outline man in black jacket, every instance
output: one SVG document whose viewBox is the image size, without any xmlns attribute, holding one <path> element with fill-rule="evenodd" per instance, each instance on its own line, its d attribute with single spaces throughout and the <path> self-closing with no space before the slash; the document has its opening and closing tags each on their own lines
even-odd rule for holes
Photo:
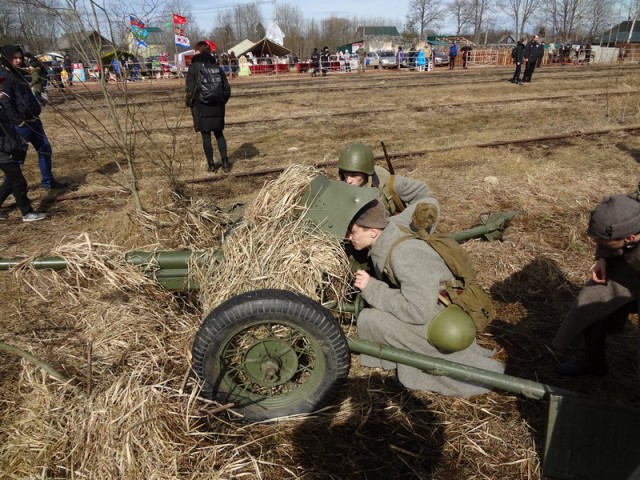
<svg viewBox="0 0 640 480">
<path fill-rule="evenodd" d="M 539 35 L 534 35 L 533 39 L 529 42 L 527 44 L 524 51 L 524 61 L 526 65 L 525 70 L 522 81 L 525 82 L 531 82 L 531 78 L 536 66 L 538 59 L 544 55 L 544 51 L 543 47 L 539 43 Z"/>
<path fill-rule="evenodd" d="M 0 205 L 7 199 L 9 195 L 13 194 L 17 205 L 21 212 L 23 221 L 26 222 L 38 221 L 44 219 L 46 215 L 42 213 L 35 213 L 27 194 L 28 188 L 28 184 L 21 171 L 20 164 L 24 159 L 26 153 L 21 139 L 15 130 L 13 125 L 6 113 L 4 108 L 0 104 L 0 170 L 4 175 L 4 180 L 0 187 Z M 0 212 L 0 220 L 8 220 L 8 215 L 4 212 Z"/>
<path fill-rule="evenodd" d="M 325 46 L 322 51 L 320 59 L 321 59 L 322 75 L 322 76 L 326 76 L 328 72 L 330 63 L 329 59 L 330 55 L 330 52 L 327 46 Z"/>
<path fill-rule="evenodd" d="M 196 44 L 196 49 L 199 53 L 194 56 L 188 70 L 186 80 L 186 105 L 191 108 L 195 131 L 200 132 L 202 137 L 203 147 L 210 172 L 215 172 L 221 165 L 215 165 L 211 137 L 211 131 L 215 135 L 221 158 L 222 166 L 225 173 L 230 172 L 230 166 L 227 154 L 226 140 L 223 134 L 225 119 L 225 106 L 231 95 L 231 91 L 229 83 L 224 72 L 218 65 L 215 58 L 211 54 L 211 48 L 206 42 L 202 41 Z"/>
<path fill-rule="evenodd" d="M 520 80 L 521 67 L 524 59 L 525 44 L 526 40 L 526 36 L 523 36 L 514 48 L 512 57 L 515 64 L 516 64 L 516 68 L 513 76 L 510 82 L 520 85 L 523 83 Z"/>
<path fill-rule="evenodd" d="M 17 132 L 26 144 L 31 143 L 37 151 L 41 176 L 41 184 L 46 189 L 55 189 L 66 188 L 66 184 L 55 180 L 52 171 L 52 149 L 40 119 L 41 107 L 33 93 L 28 82 L 21 71 L 23 60 L 23 53 L 20 47 L 13 45 L 2 45 L 0 49 L 0 61 L 7 71 L 7 77 L 4 83 L 1 103 L 10 119 L 13 123 Z"/>
<path fill-rule="evenodd" d="M 311 76 L 313 77 L 317 77 L 318 72 L 320 65 L 320 53 L 319 53 L 317 48 L 314 48 L 313 52 L 311 56 Z"/>
</svg>

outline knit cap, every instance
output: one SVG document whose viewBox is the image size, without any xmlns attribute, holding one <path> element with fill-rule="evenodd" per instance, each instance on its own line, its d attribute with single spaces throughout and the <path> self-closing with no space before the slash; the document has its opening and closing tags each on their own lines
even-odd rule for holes
<svg viewBox="0 0 640 480">
<path fill-rule="evenodd" d="M 604 198 L 606 199 L 596 206 L 591 215 L 587 232 L 591 237 L 606 239 L 622 239 L 628 236 L 640 232 L 640 198 L 634 195 L 615 195 Z"/>
<path fill-rule="evenodd" d="M 353 223 L 366 228 L 372 228 L 385 229 L 389 222 L 387 208 L 378 200 L 374 200 L 367 204 L 356 216 Z"/>
</svg>

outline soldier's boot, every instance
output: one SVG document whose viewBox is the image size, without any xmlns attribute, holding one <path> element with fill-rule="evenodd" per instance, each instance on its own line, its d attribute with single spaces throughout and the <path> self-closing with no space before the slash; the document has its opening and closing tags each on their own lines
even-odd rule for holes
<svg viewBox="0 0 640 480">
<path fill-rule="evenodd" d="M 222 166 L 223 170 L 225 173 L 229 173 L 231 169 L 230 163 L 229 162 L 228 157 L 223 157 L 222 160 Z"/>
<path fill-rule="evenodd" d="M 585 355 L 583 360 L 566 362 L 557 366 L 556 371 L 561 375 L 575 377 L 587 375 L 592 375 L 600 377 L 607 374 L 606 354 L 605 353 L 608 317 L 591 325 L 584 330 L 585 344 Z"/>
</svg>

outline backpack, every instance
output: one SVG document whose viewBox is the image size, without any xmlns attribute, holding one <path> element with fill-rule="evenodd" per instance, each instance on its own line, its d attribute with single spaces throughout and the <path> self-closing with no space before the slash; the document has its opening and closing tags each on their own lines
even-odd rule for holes
<svg viewBox="0 0 640 480">
<path fill-rule="evenodd" d="M 200 103 L 212 105 L 221 105 L 225 104 L 223 82 L 222 75 L 224 75 L 219 66 L 212 64 L 202 64 L 199 70 L 198 77 L 198 99 Z"/>
<path fill-rule="evenodd" d="M 475 273 L 470 256 L 455 240 L 448 236 L 427 234 L 427 228 L 418 228 L 412 220 L 412 227 L 416 230 L 399 227 L 405 234 L 394 242 L 389 250 L 385 264 L 384 271 L 392 284 L 398 284 L 392 274 L 391 253 L 396 246 L 404 241 L 411 239 L 421 239 L 434 249 L 454 275 L 455 279 L 447 282 L 441 286 L 441 292 L 440 299 L 446 304 L 458 305 L 470 316 L 479 332 L 483 331 L 490 322 L 495 318 L 496 314 L 490 298 L 484 291 L 480 285 L 475 282 Z M 411 220 L 418 218 L 421 214 L 417 207 Z"/>
</svg>

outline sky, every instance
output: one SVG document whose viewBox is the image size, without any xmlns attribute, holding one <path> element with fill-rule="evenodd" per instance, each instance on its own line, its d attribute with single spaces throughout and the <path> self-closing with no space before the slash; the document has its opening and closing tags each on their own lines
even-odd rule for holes
<svg viewBox="0 0 640 480">
<path fill-rule="evenodd" d="M 292 0 L 280 2 L 276 0 L 276 7 L 281 4 L 295 5 L 301 9 L 305 19 L 322 19 L 332 16 L 367 18 L 388 18 L 398 24 L 403 24 L 407 13 L 409 0 L 400 0 L 393 2 L 386 0 Z M 273 17 L 274 5 L 273 0 L 256 0 L 256 2 L 237 0 L 224 1 L 213 3 L 209 0 L 192 0 L 190 4 L 194 15 L 199 26 L 208 31 L 221 9 L 231 9 L 235 6 L 255 3 L 259 3 L 266 23 L 269 24 Z"/>
</svg>

